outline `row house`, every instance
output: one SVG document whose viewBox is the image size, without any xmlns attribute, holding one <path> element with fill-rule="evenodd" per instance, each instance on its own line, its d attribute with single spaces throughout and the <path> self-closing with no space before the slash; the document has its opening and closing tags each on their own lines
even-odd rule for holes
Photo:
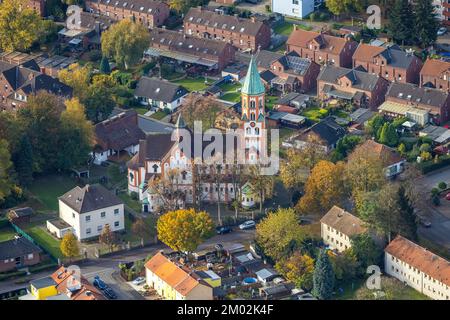
<svg viewBox="0 0 450 320">
<path fill-rule="evenodd" d="M 450 62 L 434 59 L 428 59 L 424 64 L 422 69 L 420 72 L 420 86 L 425 87 L 430 87 L 446 91 L 450 91 Z"/>
<path fill-rule="evenodd" d="M 423 65 L 420 59 L 414 55 L 413 51 L 404 51 L 399 47 L 395 45 L 387 47 L 381 46 L 376 46 L 360 43 L 353 56 L 353 68 L 362 67 L 369 73 L 376 74 L 390 81 L 404 83 L 419 83 L 419 73 Z"/>
<path fill-rule="evenodd" d="M 320 71 L 320 66 L 316 63 L 309 59 L 301 58 L 297 52 L 293 51 L 283 55 L 278 53 L 263 50 L 258 55 L 256 59 L 258 70 L 262 72 L 261 76 L 266 83 L 268 83 L 269 87 L 273 87 L 284 93 L 289 92 L 307 92 L 316 87 L 317 82 L 317 77 Z"/>
<path fill-rule="evenodd" d="M 33 59 L 22 64 L 18 65 L 2 61 L 0 61 L 0 110 L 16 110 L 26 104 L 30 96 L 34 96 L 40 91 L 45 91 L 56 95 L 63 100 L 73 97 L 72 96 L 73 89 L 59 81 L 59 80 L 50 76 L 41 73 L 38 65 Z"/>
<path fill-rule="evenodd" d="M 440 124 L 449 120 L 449 112 L 450 104 L 449 93 L 436 89 L 426 87 L 422 87 L 412 84 L 392 83 L 389 88 L 386 94 L 386 101 L 379 109 L 379 111 L 394 117 L 401 117 L 405 116 L 410 119 L 421 125 L 425 125 L 429 122 L 436 124 Z"/>
<path fill-rule="evenodd" d="M 231 44 L 240 50 L 245 51 L 256 52 L 259 48 L 262 49 L 269 47 L 271 39 L 271 28 L 264 22 L 259 21 L 254 17 L 248 19 L 227 15 L 222 15 L 212 11 L 196 7 L 198 8 L 191 8 L 184 18 L 184 32 L 188 35 L 192 35 L 196 37 L 223 41 Z"/>
<path fill-rule="evenodd" d="M 216 41 L 208 39 L 203 39 L 177 32 L 160 28 L 155 28 L 150 33 L 150 47 L 144 54 L 153 57 L 163 57 L 177 60 L 178 62 L 196 65 L 204 67 L 210 70 L 222 71 L 227 66 L 235 60 L 235 47 L 229 43 Z"/>
<path fill-rule="evenodd" d="M 450 300 L 450 263 L 445 259 L 409 240 L 399 235 L 385 248 L 384 270 L 386 274 L 396 278 L 414 289 L 431 298 L 437 300 Z"/>
<path fill-rule="evenodd" d="M 353 54 L 357 48 L 358 44 L 351 36 L 345 36 L 344 38 L 332 36 L 332 35 L 299 29 L 298 27 L 294 26 L 294 29 L 287 41 L 287 52 L 295 51 L 303 58 L 308 58 L 319 64 L 332 64 L 341 67 L 351 68 L 352 64 L 352 58 Z"/>
<path fill-rule="evenodd" d="M 142 0 L 89 0 L 85 2 L 87 10 L 93 13 L 104 15 L 118 21 L 125 19 L 132 19 L 135 21 L 143 24 L 149 28 L 157 27 L 163 25 L 170 14 L 170 7 L 165 3 L 160 1 Z"/>
<path fill-rule="evenodd" d="M 317 81 L 318 93 L 318 97 L 324 100 L 331 99 L 339 99 L 351 103 L 360 107 L 365 107 L 374 110 L 384 101 L 386 92 L 390 83 L 383 78 L 363 71 L 359 69 L 349 69 L 328 65 L 323 68 L 318 77 Z"/>
</svg>

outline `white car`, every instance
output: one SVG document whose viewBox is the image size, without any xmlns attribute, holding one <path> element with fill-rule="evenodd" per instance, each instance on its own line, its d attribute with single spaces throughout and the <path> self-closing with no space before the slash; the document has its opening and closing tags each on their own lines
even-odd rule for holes
<svg viewBox="0 0 450 320">
<path fill-rule="evenodd" d="M 143 277 L 139 277 L 132 281 L 133 284 L 138 286 L 144 283 L 145 283 L 146 279 Z"/>
<path fill-rule="evenodd" d="M 239 225 L 239 227 L 242 231 L 243 230 L 254 228 L 256 225 L 255 221 L 251 220 L 249 220 Z"/>
<path fill-rule="evenodd" d="M 442 36 L 443 35 L 447 32 L 447 28 L 446 27 L 442 27 L 438 29 L 437 34 L 438 36 Z"/>
</svg>

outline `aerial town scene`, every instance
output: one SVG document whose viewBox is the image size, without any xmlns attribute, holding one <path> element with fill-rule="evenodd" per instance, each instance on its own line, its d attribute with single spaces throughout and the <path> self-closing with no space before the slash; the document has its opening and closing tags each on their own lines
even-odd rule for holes
<svg viewBox="0 0 450 320">
<path fill-rule="evenodd" d="M 343 300 L 450 300 L 450 0 L 1 0 L 0 5 L 0 300 L 150 300 L 217 300 L 224 304 L 244 300 L 255 305 L 264 301 L 267 314 L 276 300 Z"/>
</svg>

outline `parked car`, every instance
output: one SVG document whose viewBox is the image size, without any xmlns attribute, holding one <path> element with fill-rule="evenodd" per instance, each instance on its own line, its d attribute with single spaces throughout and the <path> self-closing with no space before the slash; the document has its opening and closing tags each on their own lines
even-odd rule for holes
<svg viewBox="0 0 450 320">
<path fill-rule="evenodd" d="M 216 228 L 216 233 L 220 235 L 225 234 L 232 232 L 232 228 L 227 226 L 221 226 Z"/>
<path fill-rule="evenodd" d="M 104 295 L 109 299 L 117 299 L 117 297 L 116 293 L 109 287 L 104 290 L 103 291 Z"/>
<path fill-rule="evenodd" d="M 249 221 L 246 221 L 240 225 L 239 226 L 240 229 L 243 230 L 251 229 L 255 227 L 256 225 L 255 221 L 251 220 L 247 220 Z"/>
<path fill-rule="evenodd" d="M 446 27 L 442 27 L 438 29 L 437 34 L 438 36 L 442 36 L 443 35 L 447 32 L 447 28 Z"/>
<path fill-rule="evenodd" d="M 132 281 L 133 284 L 138 286 L 139 285 L 144 284 L 146 280 L 144 277 L 139 277 Z"/>
<path fill-rule="evenodd" d="M 99 289 L 102 290 L 106 290 L 108 287 L 106 283 L 98 276 L 98 275 L 94 277 L 93 285 Z"/>
<path fill-rule="evenodd" d="M 445 195 L 446 200 L 450 201 L 450 193 L 447 193 L 446 197 Z"/>
</svg>

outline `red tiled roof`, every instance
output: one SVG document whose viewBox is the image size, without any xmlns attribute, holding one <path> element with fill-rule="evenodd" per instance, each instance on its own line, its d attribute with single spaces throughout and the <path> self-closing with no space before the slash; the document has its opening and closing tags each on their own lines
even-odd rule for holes
<svg viewBox="0 0 450 320">
<path fill-rule="evenodd" d="M 308 31 L 300 29 L 295 29 L 291 34 L 287 41 L 288 45 L 296 46 L 304 48 L 308 48 L 309 41 L 315 40 L 324 45 L 319 50 L 335 54 L 339 54 L 344 48 L 347 40 L 343 38 L 337 37 L 322 33 L 317 33 L 312 31 Z"/>
<path fill-rule="evenodd" d="M 431 59 L 427 59 L 427 60 L 424 64 L 421 70 L 421 75 L 432 76 L 438 77 L 443 73 L 450 70 L 450 63 L 441 60 Z"/>
</svg>

